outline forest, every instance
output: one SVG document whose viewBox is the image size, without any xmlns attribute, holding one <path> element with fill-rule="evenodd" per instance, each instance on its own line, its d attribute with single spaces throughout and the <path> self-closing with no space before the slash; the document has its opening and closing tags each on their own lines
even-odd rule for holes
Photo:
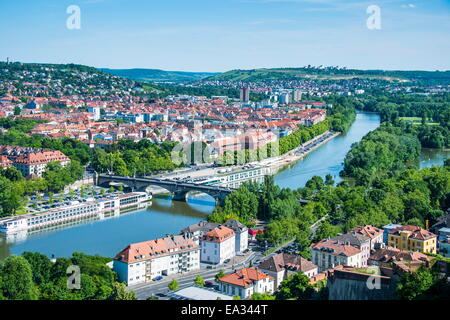
<svg viewBox="0 0 450 320">
<path fill-rule="evenodd" d="M 446 148 L 450 146 L 450 93 L 429 94 L 409 93 L 411 94 L 399 93 L 391 94 L 381 91 L 375 91 L 360 98 L 361 104 L 360 110 L 380 113 L 382 122 L 390 122 L 399 125 L 398 122 L 406 122 L 409 126 L 406 132 L 416 135 L 419 139 L 422 147 L 429 148 Z M 420 121 L 410 121 L 411 116 L 420 119 Z"/>
<path fill-rule="evenodd" d="M 134 292 L 126 290 L 126 285 L 117 281 L 117 275 L 105 264 L 112 260 L 98 256 L 92 256 L 77 252 L 73 253 L 72 257 L 66 258 L 57 258 L 53 262 L 46 256 L 39 253 L 25 252 L 19 256 L 13 255 L 6 258 L 0 265 L 0 300 L 135 300 Z M 68 285 L 68 279 L 73 279 L 70 283 L 76 290 L 71 290 Z M 68 277 L 67 270 L 72 270 L 73 277 Z"/>
</svg>

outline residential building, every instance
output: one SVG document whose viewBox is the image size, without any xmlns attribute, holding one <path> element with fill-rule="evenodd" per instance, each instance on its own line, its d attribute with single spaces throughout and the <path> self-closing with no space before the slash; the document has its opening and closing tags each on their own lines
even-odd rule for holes
<svg viewBox="0 0 450 320">
<path fill-rule="evenodd" d="M 217 223 L 213 223 L 205 221 L 200 221 L 200 222 L 189 226 L 181 230 L 181 234 L 187 237 L 188 238 L 192 238 L 198 245 L 200 241 L 200 240 L 203 236 L 206 233 L 219 226 L 221 225 Z"/>
<path fill-rule="evenodd" d="M 233 258 L 235 255 L 235 234 L 233 230 L 224 226 L 218 226 L 205 234 L 200 240 L 201 250 L 201 261 L 203 262 L 215 264 L 222 264 L 226 260 Z"/>
<path fill-rule="evenodd" d="M 234 219 L 230 219 L 222 225 L 229 228 L 234 231 L 235 235 L 235 254 L 242 253 L 248 248 L 248 228 L 244 225 L 238 221 Z"/>
<path fill-rule="evenodd" d="M 408 225 L 395 228 L 393 231 L 389 232 L 388 244 L 390 247 L 397 248 L 401 250 L 406 250 L 417 251 L 425 253 L 436 253 L 437 245 L 437 235 L 434 234 L 422 228 L 416 226 Z"/>
<path fill-rule="evenodd" d="M 35 175 L 40 177 L 45 170 L 46 167 L 49 162 L 60 162 L 64 166 L 70 162 L 70 159 L 60 151 L 56 150 L 48 150 L 44 151 L 24 154 L 17 157 L 13 162 L 13 166 L 17 168 L 21 172 L 24 177 Z"/>
<path fill-rule="evenodd" d="M 282 104 L 289 104 L 291 101 L 291 94 L 287 92 L 285 93 L 280 94 L 279 99 L 279 103 Z"/>
<path fill-rule="evenodd" d="M 0 156 L 0 168 L 5 168 L 10 167 L 14 164 L 13 163 L 7 156 L 1 155 Z"/>
<path fill-rule="evenodd" d="M 367 266 L 367 262 L 370 256 L 371 251 L 371 247 L 370 238 L 363 234 L 359 233 L 353 230 L 348 233 L 336 236 L 337 237 L 333 238 L 342 243 L 347 243 L 361 250 L 361 255 L 362 267 Z"/>
<path fill-rule="evenodd" d="M 129 245 L 115 256 L 113 266 L 114 271 L 118 273 L 119 281 L 124 281 L 129 285 L 133 285 L 150 281 L 156 277 L 160 276 L 164 276 L 196 270 L 200 268 L 200 247 L 194 241 L 181 235 L 178 235 L 173 237 L 169 237 L 132 244 Z"/>
<path fill-rule="evenodd" d="M 388 241 L 389 233 L 397 228 L 403 226 L 399 224 L 389 224 L 382 227 L 383 231 L 383 242 L 386 244 L 388 244 Z"/>
<path fill-rule="evenodd" d="M 302 94 L 301 90 L 297 89 L 294 89 L 293 92 L 293 102 L 297 102 L 301 101 L 302 95 Z"/>
<path fill-rule="evenodd" d="M 413 251 L 402 251 L 398 249 L 389 247 L 374 251 L 371 255 L 369 259 L 368 264 L 374 266 L 388 267 L 394 262 L 399 262 L 401 261 L 409 263 L 426 263 L 430 261 L 431 257 L 417 251 L 411 252 Z"/>
<path fill-rule="evenodd" d="M 309 278 L 312 278 L 318 274 L 318 266 L 306 259 L 298 255 L 294 255 L 282 253 L 280 253 L 265 260 L 260 263 L 258 267 L 261 271 L 269 275 L 274 278 L 274 284 L 275 288 L 278 288 L 281 282 L 286 279 L 292 274 L 301 272 Z"/>
<path fill-rule="evenodd" d="M 319 267 L 319 272 L 334 268 L 339 265 L 347 266 L 362 267 L 362 251 L 349 243 L 344 243 L 337 240 L 330 239 L 326 239 L 311 245 L 312 257 L 312 262 Z"/>
<path fill-rule="evenodd" d="M 274 291 L 274 279 L 270 276 L 259 270 L 253 267 L 242 269 L 219 279 L 219 289 L 222 293 L 233 296 L 239 295 L 241 299 L 246 299 L 250 297 L 255 293 L 267 293 L 272 294 Z"/>
<path fill-rule="evenodd" d="M 352 229 L 352 231 L 354 231 L 358 233 L 359 234 L 364 235 L 370 239 L 370 249 L 372 250 L 378 248 L 383 242 L 384 229 L 377 228 L 372 225 L 366 225 L 364 226 L 358 226 Z"/>
<path fill-rule="evenodd" d="M 243 102 L 249 102 L 250 98 L 250 89 L 248 87 L 244 86 L 240 91 L 240 101 Z"/>
<path fill-rule="evenodd" d="M 447 237 L 446 239 L 439 242 L 439 254 L 445 257 L 450 258 L 450 237 Z"/>
</svg>

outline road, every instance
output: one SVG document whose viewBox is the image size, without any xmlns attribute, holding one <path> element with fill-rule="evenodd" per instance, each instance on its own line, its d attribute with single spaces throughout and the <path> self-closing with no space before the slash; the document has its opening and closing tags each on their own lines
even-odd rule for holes
<svg viewBox="0 0 450 320">
<path fill-rule="evenodd" d="M 338 133 L 328 131 L 318 136 L 317 136 L 285 154 L 280 156 L 267 158 L 258 162 L 253 164 L 255 167 L 278 167 L 290 162 L 298 160 L 324 143 L 338 135 Z M 220 174 L 225 174 L 222 172 L 218 172 L 225 169 L 229 170 L 228 173 L 244 170 L 249 164 L 238 165 L 223 167 L 216 167 L 211 164 L 202 164 L 192 168 L 176 170 L 170 173 L 162 174 L 153 176 L 150 178 L 165 179 L 172 179 L 176 178 L 180 180 L 188 179 L 195 179 L 216 176 Z"/>
<path fill-rule="evenodd" d="M 250 262 L 255 266 L 255 261 L 263 259 L 263 248 L 255 248 L 259 251 L 252 251 L 242 262 L 232 265 L 231 264 L 225 265 L 215 269 L 203 269 L 193 272 L 188 275 L 178 275 L 167 277 L 163 280 L 156 282 L 146 283 L 128 287 L 128 289 L 134 291 L 138 300 L 144 300 L 151 296 L 162 294 L 166 294 L 169 292 L 168 285 L 173 279 L 177 279 L 180 289 L 187 287 L 192 286 L 197 275 L 199 275 L 206 281 L 211 281 L 215 280 L 215 276 L 221 269 L 226 273 L 230 273 L 236 270 L 244 268 L 249 266 Z M 275 255 L 278 250 L 291 244 L 294 241 L 292 240 L 287 243 L 278 247 L 270 254 L 264 257 L 265 260 Z"/>
<path fill-rule="evenodd" d="M 193 285 L 193 283 L 197 275 L 199 275 L 206 281 L 214 280 L 216 274 L 222 269 L 225 273 L 231 273 L 236 269 L 240 269 L 248 266 L 251 261 L 252 263 L 262 257 L 262 252 L 251 252 L 242 262 L 233 265 L 229 263 L 218 268 L 212 269 L 203 269 L 192 272 L 187 275 L 178 275 L 166 277 L 162 280 L 157 282 L 153 282 L 136 285 L 128 288 L 136 293 L 136 299 L 143 300 L 153 295 L 162 294 L 160 293 L 166 294 L 169 292 L 168 285 L 173 279 L 177 279 L 180 289 L 186 287 Z"/>
</svg>

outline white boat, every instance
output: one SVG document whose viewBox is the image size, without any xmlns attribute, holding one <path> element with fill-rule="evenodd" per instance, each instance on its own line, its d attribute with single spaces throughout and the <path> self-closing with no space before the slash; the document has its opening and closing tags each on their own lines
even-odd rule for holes
<svg viewBox="0 0 450 320">
<path fill-rule="evenodd" d="M 93 215 L 103 212 L 126 208 L 145 202 L 149 201 L 149 195 L 144 192 L 132 192 L 134 193 L 122 194 L 114 197 L 108 196 L 93 201 L 83 202 L 74 202 L 70 205 L 51 209 L 44 212 L 33 213 L 24 215 L 5 218 L 0 220 L 0 232 L 8 234 L 15 233 L 25 230 L 47 226 L 63 222 Z"/>
</svg>

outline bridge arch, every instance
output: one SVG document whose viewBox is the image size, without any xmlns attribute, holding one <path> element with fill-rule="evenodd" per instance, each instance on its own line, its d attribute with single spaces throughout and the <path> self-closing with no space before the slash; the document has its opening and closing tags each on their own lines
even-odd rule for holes
<svg viewBox="0 0 450 320">
<path fill-rule="evenodd" d="M 190 183 L 183 183 L 167 180 L 163 180 L 147 178 L 139 178 L 119 176 L 99 175 L 95 180 L 96 184 L 100 186 L 110 185 L 111 182 L 120 183 L 128 186 L 133 191 L 144 191 L 150 186 L 154 186 L 168 190 L 173 196 L 173 200 L 186 201 L 187 194 L 191 191 L 195 191 L 207 194 L 216 199 L 216 202 L 222 203 L 227 195 L 231 192 L 231 189 L 218 186 L 212 186 Z"/>
</svg>

